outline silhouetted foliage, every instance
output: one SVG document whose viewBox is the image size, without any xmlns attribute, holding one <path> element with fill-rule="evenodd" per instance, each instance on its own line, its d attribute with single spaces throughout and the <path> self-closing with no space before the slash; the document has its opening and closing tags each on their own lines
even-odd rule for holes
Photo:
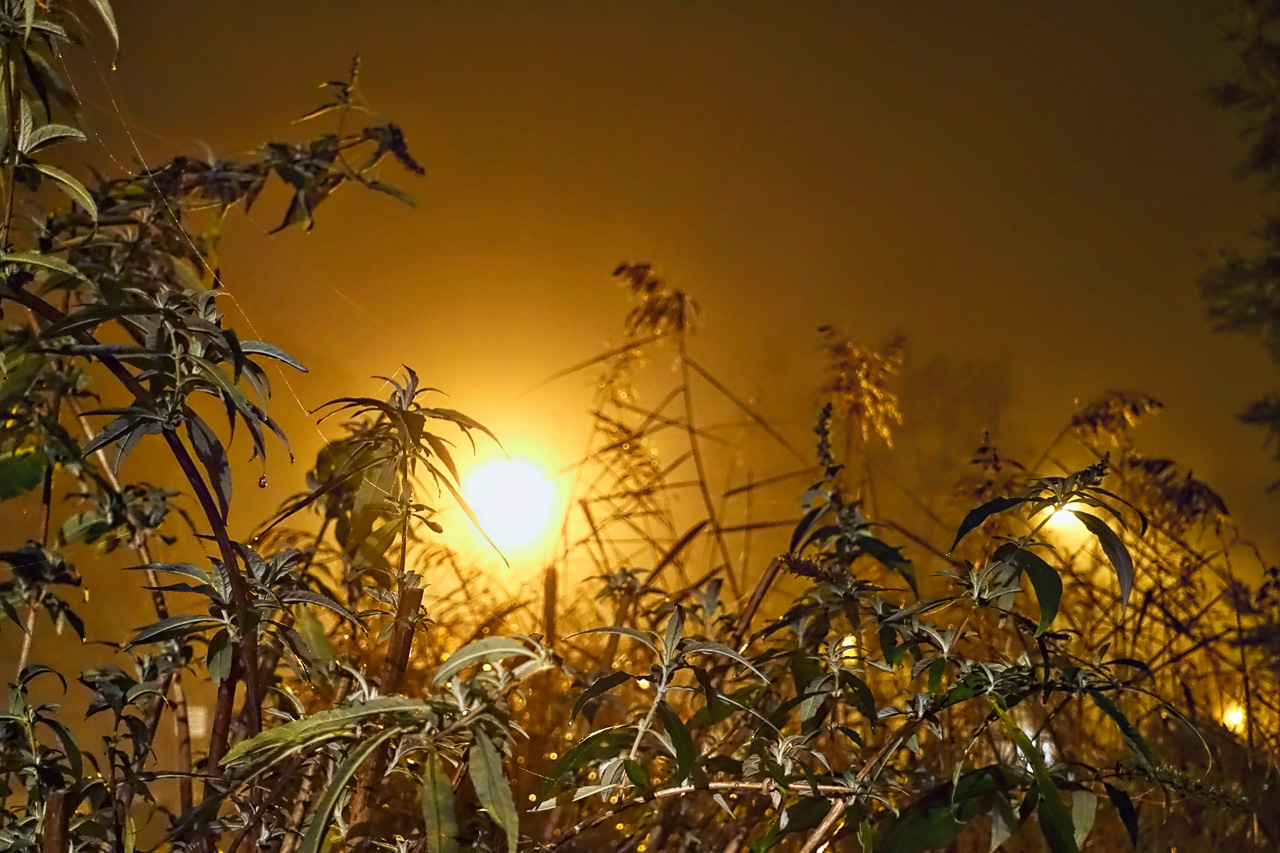
<svg viewBox="0 0 1280 853">
<path fill-rule="evenodd" d="M 370 114 L 352 72 L 308 118 L 336 117 L 338 129 L 305 142 L 274 142 L 241 159 L 177 157 L 163 166 L 86 185 L 36 158 L 45 142 L 83 137 L 50 110 L 75 111 L 47 55 L 67 39 L 68 9 L 94 10 L 116 37 L 109 5 L 0 1 L 5 117 L 3 175 L 0 498 L 40 506 L 25 546 L 1 555 L 0 608 L 23 643 L 0 723 L 0 845 L 12 850 L 405 851 L 855 849 L 893 853 L 943 849 L 1163 849 L 1180 814 L 1208 845 L 1265 851 L 1277 846 L 1275 570 L 1257 591 L 1237 579 L 1233 561 L 1245 548 L 1216 493 L 1168 460 L 1142 458 L 1129 431 L 1160 404 L 1140 394 L 1112 393 L 1079 409 L 1041 462 L 1074 437 L 1088 465 L 1026 468 L 983 439 L 973 480 L 931 496 L 953 522 L 926 536 L 876 510 L 869 440 L 888 442 L 903 420 L 893 379 L 904 366 L 902 341 L 874 351 L 822 327 L 829 371 L 818 383 L 812 453 L 801 451 L 695 354 L 693 299 L 638 262 L 614 272 L 634 302 L 617 346 L 568 370 L 599 369 L 592 438 L 542 592 L 510 596 L 439 543 L 441 504 L 462 508 L 455 442 L 494 439 L 476 419 L 437 405 L 412 368 L 383 379 L 384 396 L 342 396 L 324 407 L 321 420 L 335 430 L 296 493 L 245 542 L 230 536 L 233 430 L 249 436 L 251 465 L 282 432 L 269 413 L 268 367 L 305 369 L 278 346 L 240 337 L 219 310 L 218 222 L 278 178 L 291 193 L 280 227 L 311 226 L 317 207 L 345 183 L 404 197 L 379 177 L 383 161 L 421 174 L 397 127 Z M 66 590 L 80 581 L 72 560 L 129 548 L 139 564 L 123 577 L 151 599 L 155 621 L 111 642 L 116 663 L 75 673 L 36 662 L 45 621 L 84 632 Z M 759 476 L 716 455 L 759 435 L 792 468 Z M 168 451 L 183 475 L 178 485 L 128 481 L 142 441 Z M 206 743 L 192 744 L 186 684 L 210 683 L 217 695 Z M 658 404 L 644 404 L 637 374 L 657 355 L 677 367 Z M 43 179 L 55 181 L 73 203 L 22 226 L 15 205 L 41 207 Z M 87 704 L 43 702 L 40 688 L 72 677 L 91 694 Z M 758 520 L 751 500 L 772 490 L 789 494 L 786 517 Z M 698 420 L 707 399 L 735 412 L 728 426 Z M 763 560 L 758 537 L 771 530 L 790 536 Z M 599 595 L 560 595 L 560 581 L 591 583 Z M 191 497 L 200 512 L 183 531 L 180 502 Z M 161 740 L 170 720 L 178 732 L 171 762 Z M 180 559 L 156 559 L 156 545 L 177 545 Z M 1208 768 L 1200 745 L 1231 759 Z M 1054 532 L 1065 519 L 1080 536 L 1072 542 Z M 81 711 L 106 734 L 86 736 Z"/>
</svg>

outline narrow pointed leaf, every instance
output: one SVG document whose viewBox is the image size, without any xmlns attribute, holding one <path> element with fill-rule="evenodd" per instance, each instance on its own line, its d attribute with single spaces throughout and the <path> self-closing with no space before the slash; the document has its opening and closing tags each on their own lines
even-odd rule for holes
<svg viewBox="0 0 1280 853">
<path fill-rule="evenodd" d="M 1071 510 L 1074 514 L 1098 540 L 1103 552 L 1116 570 L 1119 585 L 1122 613 L 1126 605 L 1134 586 L 1135 573 L 1133 561 L 1126 547 L 1113 530 L 1101 519 L 1087 513 Z"/>
<path fill-rule="evenodd" d="M 955 539 L 950 550 L 954 550 L 965 536 L 992 515 L 1008 510 L 1025 502 L 1026 498 L 997 498 L 972 510 L 966 515 L 959 528 Z"/>
<path fill-rule="evenodd" d="M 590 685 L 579 698 L 573 708 L 569 719 L 570 723 L 574 722 L 578 715 L 591 700 L 634 678 L 628 673 L 619 671 L 610 673 L 599 678 Z"/>
<path fill-rule="evenodd" d="M 437 686 L 447 681 L 454 675 L 469 666 L 486 662 L 493 664 L 515 656 L 535 657 L 535 653 L 524 643 L 505 637 L 490 637 L 471 643 L 451 655 L 446 663 L 437 670 L 433 680 Z"/>
<path fill-rule="evenodd" d="M 477 734 L 471 750 L 470 773 L 478 799 L 493 820 L 506 834 L 508 853 L 515 853 L 519 840 L 519 820 L 509 782 L 504 773 L 501 755 L 492 740 L 482 732 Z"/>
<path fill-rule="evenodd" d="M 1095 689 L 1089 689 L 1088 693 L 1093 702 L 1109 717 L 1115 722 L 1124 741 L 1142 765 L 1149 770 L 1153 770 L 1156 765 L 1155 757 L 1145 740 L 1133 724 L 1105 694 Z"/>
<path fill-rule="evenodd" d="M 1124 791 L 1109 784 L 1103 783 L 1109 799 L 1116 810 L 1129 835 L 1132 845 L 1136 848 L 1138 843 L 1139 831 L 1139 818 L 1137 810 L 1130 796 Z"/>
<path fill-rule="evenodd" d="M 678 784 L 688 777 L 692 771 L 696 757 L 694 745 L 689 731 L 677 713 L 664 701 L 658 701 L 657 713 L 671 741 L 676 765 L 672 775 L 672 782 Z"/>
<path fill-rule="evenodd" d="M 383 747 L 387 740 L 400 733 L 398 729 L 389 729 L 374 737 L 362 742 L 352 750 L 335 770 L 324 793 L 318 802 L 299 849 L 299 853 L 321 853 L 337 805 L 346 787 L 364 762 L 377 750 Z"/>
<path fill-rule="evenodd" d="M 425 837 L 428 850 L 432 853 L 454 853 L 458 850 L 457 829 L 453 790 L 450 777 L 438 753 L 433 751 L 428 754 L 420 782 L 420 797 L 426 832 Z"/>
<path fill-rule="evenodd" d="M 1035 592 L 1040 611 L 1040 616 L 1035 636 L 1041 636 L 1048 628 L 1057 614 L 1063 590 L 1062 580 L 1057 571 L 1037 555 L 1027 549 L 1019 549 L 1012 555 L 1012 562 L 1026 574 Z"/>
<path fill-rule="evenodd" d="M 35 163 L 35 168 L 55 182 L 62 191 L 88 213 L 95 222 L 98 216 L 97 204 L 82 183 L 77 179 L 65 171 L 44 163 Z"/>
<path fill-rule="evenodd" d="M 996 699 L 992 698 L 991 704 L 1004 725 L 1006 732 L 1022 753 L 1032 770 L 1039 796 L 1037 810 L 1040 816 L 1041 829 L 1053 853 L 1079 853 L 1075 840 L 1075 832 L 1071 817 L 1062 797 L 1047 768 L 1043 754 Z"/>
</svg>

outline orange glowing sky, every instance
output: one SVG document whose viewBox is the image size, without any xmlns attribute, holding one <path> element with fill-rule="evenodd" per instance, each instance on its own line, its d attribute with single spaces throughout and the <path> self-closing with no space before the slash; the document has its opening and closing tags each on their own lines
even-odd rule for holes
<svg viewBox="0 0 1280 853">
<path fill-rule="evenodd" d="M 1231 177 L 1239 150 L 1232 121 L 1209 105 L 1203 91 L 1231 67 L 1214 25 L 1215 2 L 827 3 L 382 3 L 119 0 L 124 49 L 116 70 L 78 63 L 92 122 L 121 161 L 135 143 L 149 160 L 206 143 L 232 152 L 293 131 L 287 121 L 315 104 L 317 82 L 340 75 L 354 52 L 364 57 L 364 89 L 380 111 L 400 122 L 429 175 L 402 183 L 420 202 L 410 211 L 385 198 L 349 193 L 323 210 L 314 233 L 265 237 L 269 213 L 232 227 L 224 278 L 258 334 L 291 350 L 312 368 L 276 406 L 306 460 L 318 438 L 303 410 L 406 362 L 499 432 L 528 435 L 567 458 L 580 451 L 588 382 L 573 379 L 519 398 L 545 375 L 594 353 L 619 327 L 623 306 L 607 275 L 621 259 L 647 259 L 700 298 L 706 319 L 698 345 L 786 428 L 802 433 L 811 417 L 818 324 L 833 322 L 868 343 L 903 331 L 910 344 L 906 418 L 937 427 L 922 446 L 962 455 L 988 426 L 1017 456 L 1034 457 L 1080 400 L 1113 388 L 1140 388 L 1168 405 L 1140 437 L 1150 453 L 1173 455 L 1219 488 L 1247 527 L 1262 529 L 1277 507 L 1261 490 L 1274 477 L 1257 432 L 1237 424 L 1234 413 L 1280 379 L 1258 346 L 1210 332 L 1193 286 L 1205 253 L 1240 240 L 1252 223 L 1256 197 Z"/>
</svg>

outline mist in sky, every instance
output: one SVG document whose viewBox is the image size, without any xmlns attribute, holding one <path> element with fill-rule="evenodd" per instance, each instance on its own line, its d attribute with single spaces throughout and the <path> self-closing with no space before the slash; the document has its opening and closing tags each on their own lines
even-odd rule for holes
<svg viewBox="0 0 1280 853">
<path fill-rule="evenodd" d="M 222 275 L 252 335 L 281 344 L 313 370 L 279 386 L 275 409 L 306 462 L 320 440 L 307 411 L 335 394 L 374 389 L 368 377 L 409 364 L 510 441 L 532 443 L 567 461 L 582 450 L 589 376 L 538 388 L 541 379 L 617 341 L 626 303 L 608 276 L 620 260 L 648 260 L 703 305 L 702 357 L 785 429 L 803 437 L 811 422 L 820 366 L 818 326 L 832 322 L 854 339 L 875 345 L 900 332 L 908 341 L 904 410 L 947 453 L 976 446 L 985 427 L 1009 454 L 1033 461 L 1078 406 L 1110 389 L 1144 390 L 1167 405 L 1137 436 L 1147 454 L 1171 456 L 1220 490 L 1247 533 L 1263 538 L 1277 505 L 1263 490 L 1277 476 L 1257 432 L 1235 420 L 1244 405 L 1280 383 L 1280 372 L 1252 342 L 1211 333 L 1194 282 L 1215 249 L 1244 241 L 1258 208 L 1254 189 L 1232 177 L 1241 150 L 1234 121 L 1210 105 L 1205 89 L 1231 71 L 1233 58 L 1220 39 L 1217 2 L 937 3 L 555 3 L 119 2 L 122 56 L 73 64 L 93 127 L 119 168 L 188 150 L 243 151 L 269 138 L 314 133 L 289 122 L 320 102 L 316 83 L 341 77 L 359 52 L 364 92 L 378 111 L 401 125 L 427 176 L 398 182 L 417 199 L 412 211 L 373 193 L 348 193 L 323 211 L 313 232 L 268 237 L 276 212 L 233 218 Z M 264 501 L 286 494 L 297 484 L 272 483 Z"/>
</svg>

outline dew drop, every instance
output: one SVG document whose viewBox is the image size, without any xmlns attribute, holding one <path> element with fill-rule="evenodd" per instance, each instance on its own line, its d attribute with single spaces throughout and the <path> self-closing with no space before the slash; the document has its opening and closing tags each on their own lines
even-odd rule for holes
<svg viewBox="0 0 1280 853">
<path fill-rule="evenodd" d="M 259 488 L 265 489 L 268 485 L 268 481 L 266 475 L 264 474 L 258 479 L 258 484 Z"/>
</svg>

